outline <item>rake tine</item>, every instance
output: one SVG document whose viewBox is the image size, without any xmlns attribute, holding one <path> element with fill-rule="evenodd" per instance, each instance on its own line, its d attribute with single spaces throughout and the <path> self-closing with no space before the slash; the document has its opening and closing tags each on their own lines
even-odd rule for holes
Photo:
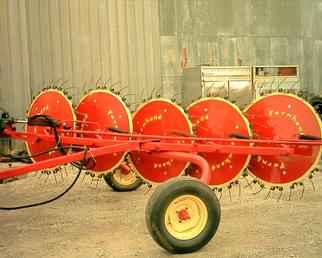
<svg viewBox="0 0 322 258">
<path fill-rule="evenodd" d="M 316 192 L 316 188 L 314 183 L 312 179 L 310 179 L 311 184 L 314 192 Z"/>
<path fill-rule="evenodd" d="M 56 173 L 53 173 L 55 182 L 57 185 L 57 182 Z"/>
<path fill-rule="evenodd" d="M 222 189 L 220 187 L 218 190 L 219 194 L 220 192 L 219 200 L 221 200 L 223 194 L 222 193 Z"/>
<path fill-rule="evenodd" d="M 231 203 L 232 201 L 231 190 L 230 186 L 228 189 L 229 193 L 229 197 Z"/>
<path fill-rule="evenodd" d="M 247 184 L 244 188 L 248 188 L 249 187 L 252 191 L 253 189 L 253 185 L 248 181 L 247 177 L 244 177 L 245 180 Z"/>
<path fill-rule="evenodd" d="M 304 183 L 303 184 L 301 181 L 300 186 L 302 186 L 302 190 L 300 198 L 301 201 L 303 199 L 304 195 L 305 188 Z"/>
<path fill-rule="evenodd" d="M 92 184 L 94 180 L 95 176 L 95 174 L 93 173 L 90 174 L 91 178 L 91 183 L 89 184 Z"/>
<path fill-rule="evenodd" d="M 81 89 L 82 93 L 83 91 L 84 93 L 87 86 L 87 81 L 85 81 Z"/>
<path fill-rule="evenodd" d="M 102 177 L 98 176 L 96 182 L 96 186 L 95 187 L 97 190 L 98 184 L 100 182 L 101 178 Z"/>
<path fill-rule="evenodd" d="M 63 80 L 61 79 L 60 87 L 64 87 L 64 85 L 69 81 L 67 80 Z M 66 88 L 66 90 L 73 88 L 76 88 L 74 87 L 70 87 Z"/>
<path fill-rule="evenodd" d="M 272 189 L 270 189 L 265 197 L 265 200 L 269 200 L 267 199 L 269 198 L 272 191 Z"/>
<path fill-rule="evenodd" d="M 67 178 L 68 175 L 66 166 L 64 166 L 65 177 L 66 176 Z"/>
<path fill-rule="evenodd" d="M 290 188 L 289 194 L 288 201 L 291 201 L 291 198 L 293 187 L 292 185 Z"/>
<path fill-rule="evenodd" d="M 53 83 L 54 81 L 53 80 L 49 80 L 48 85 L 49 88 L 52 88 L 53 87 Z"/>
<path fill-rule="evenodd" d="M 259 190 L 256 192 L 251 194 L 255 195 L 260 194 L 258 193 L 262 192 L 265 187 L 262 185 L 260 185 L 260 190 Z"/>
<path fill-rule="evenodd" d="M 142 89 L 139 95 L 140 102 L 142 102 L 142 98 L 144 97 L 145 89 L 146 88 L 142 88 Z"/>
<path fill-rule="evenodd" d="M 280 194 L 277 200 L 278 203 L 281 199 L 284 191 L 282 190 L 280 190 Z"/>
<path fill-rule="evenodd" d="M 61 85 L 61 81 L 63 81 L 63 79 L 61 78 L 57 79 L 59 80 L 54 81 L 54 85 L 55 87 L 59 87 Z"/>
<path fill-rule="evenodd" d="M 60 169 L 60 173 L 59 171 L 61 178 L 62 182 L 64 182 L 64 177 L 62 171 Z"/>
<path fill-rule="evenodd" d="M 44 180 L 43 179 L 43 175 L 45 175 L 45 170 L 43 170 L 40 172 L 39 181 L 39 185 L 42 185 Z"/>
<path fill-rule="evenodd" d="M 43 171 L 40 171 L 38 176 L 37 179 L 40 179 L 42 177 L 43 173 Z"/>
<path fill-rule="evenodd" d="M 108 79 L 104 81 L 103 88 L 107 88 L 109 83 L 111 80 L 111 78 L 108 78 Z"/>
<path fill-rule="evenodd" d="M 84 181 L 85 177 L 86 177 L 86 172 L 84 173 L 83 174 L 81 182 L 83 185 Z"/>
<path fill-rule="evenodd" d="M 103 75 L 100 75 L 95 84 L 96 88 L 99 88 L 100 87 L 99 83 L 101 82 L 102 76 Z"/>
<path fill-rule="evenodd" d="M 154 91 L 157 89 L 154 87 L 151 92 L 149 99 L 152 99 L 153 97 Z"/>
<path fill-rule="evenodd" d="M 247 184 L 244 188 L 248 188 L 249 187 L 252 191 L 253 189 L 252 184 L 248 181 L 247 177 L 243 177 L 245 180 Z"/>
<path fill-rule="evenodd" d="M 241 186 L 239 182 L 237 180 L 238 184 L 238 197 L 241 201 L 242 194 L 241 190 Z"/>
<path fill-rule="evenodd" d="M 148 194 L 150 191 L 152 187 L 152 185 L 150 183 L 146 182 L 144 183 L 147 185 L 147 189 L 144 191 L 144 195 Z"/>
<path fill-rule="evenodd" d="M 114 87 L 112 86 L 115 86 L 122 83 L 120 82 L 122 81 L 118 81 L 114 83 L 113 82 L 110 86 L 110 89 Z"/>
<path fill-rule="evenodd" d="M 156 92 L 156 97 L 157 97 L 161 96 L 161 92 L 162 88 L 161 86 Z"/>
<path fill-rule="evenodd" d="M 125 86 L 119 89 L 119 91 L 120 93 L 127 88 L 128 88 L 128 85 Z"/>
<path fill-rule="evenodd" d="M 49 174 L 47 173 L 46 172 L 47 177 L 45 178 L 44 185 L 46 184 L 49 178 Z"/>
</svg>

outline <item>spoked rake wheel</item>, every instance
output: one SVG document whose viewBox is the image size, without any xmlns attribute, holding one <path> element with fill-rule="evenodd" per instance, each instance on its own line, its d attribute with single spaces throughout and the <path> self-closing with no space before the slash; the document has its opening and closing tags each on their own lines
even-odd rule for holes
<svg viewBox="0 0 322 258">
<path fill-rule="evenodd" d="M 232 138 L 232 142 L 222 142 L 221 144 L 245 146 L 247 143 L 233 141 L 234 136 L 235 137 L 251 138 L 251 132 L 249 124 L 247 120 L 237 107 L 224 99 L 216 98 L 205 98 L 192 103 L 188 108 L 188 113 L 193 124 L 196 136 L 202 138 Z M 250 159 L 250 155 L 238 155 L 230 153 L 225 154 L 215 153 L 198 153 L 206 159 L 210 167 L 211 175 L 209 185 L 219 188 L 230 185 L 235 182 L 238 182 L 241 173 L 246 169 Z M 198 169 L 193 169 L 189 174 L 196 177 L 200 177 L 200 173 Z"/>
<path fill-rule="evenodd" d="M 191 136 L 192 132 L 191 124 L 188 118 L 184 112 L 180 107 L 168 100 L 164 99 L 153 99 L 146 103 L 142 104 L 134 114 L 133 117 L 133 123 L 134 133 L 141 134 L 161 136 Z M 140 152 L 130 152 L 130 159 L 136 171 L 147 181 L 151 183 L 161 183 L 169 179 L 183 174 L 189 163 L 188 162 L 178 161 L 170 159 L 157 158 L 148 153 Z M 164 140 L 160 141 L 176 143 L 179 141 L 170 139 Z M 188 142 L 184 140 L 180 140 L 181 143 Z"/>
<path fill-rule="evenodd" d="M 48 89 L 41 92 L 32 102 L 26 115 L 30 118 L 34 116 L 43 115 L 47 116 L 63 123 L 64 128 L 68 128 L 73 129 L 74 125 L 75 117 L 71 102 L 68 99 L 61 91 L 54 89 Z M 57 144 L 44 141 L 38 141 L 34 139 L 26 142 L 27 150 L 31 158 L 35 162 L 40 161 L 56 157 L 62 155 L 68 151 L 68 146 L 63 146 L 63 145 L 58 148 Z M 54 134 L 52 128 L 43 126 L 31 125 L 27 124 L 25 128 L 26 132 L 44 134 Z M 71 134 L 66 133 L 67 136 Z"/>
<path fill-rule="evenodd" d="M 310 104 L 296 96 L 288 94 L 273 94 L 262 97 L 246 108 L 245 113 L 252 127 L 254 135 L 257 139 L 263 139 L 267 140 L 271 139 L 280 140 L 286 139 L 291 140 L 297 140 L 304 137 L 315 138 L 321 138 L 322 132 L 319 118 Z M 284 186 L 291 186 L 291 190 L 295 183 L 296 184 L 305 178 L 316 168 L 321 156 L 321 146 L 295 145 L 285 143 L 284 147 L 293 147 L 296 153 L 285 156 L 273 155 L 275 156 L 267 156 L 259 155 L 253 156 L 248 167 L 250 172 L 255 176 L 262 185 L 270 186 L 273 191 L 276 188 L 282 191 Z M 271 144 L 262 144 L 258 143 L 257 146 L 274 146 Z"/>
<path fill-rule="evenodd" d="M 82 136 L 103 139 L 116 140 L 121 139 L 121 136 L 114 136 L 98 133 L 101 132 L 117 132 L 132 133 L 132 126 L 131 115 L 126 106 L 120 97 L 107 90 L 92 90 L 82 98 L 76 109 L 77 119 L 77 128 L 85 132 L 81 134 Z M 97 157 L 95 159 L 95 164 L 90 164 L 88 169 L 97 172 L 109 172 L 117 168 L 122 161 L 126 154 L 126 152 L 120 152 Z M 89 133 L 84 131 L 97 132 L 97 134 Z M 127 139 L 127 137 L 122 136 L 122 139 Z"/>
<path fill-rule="evenodd" d="M 149 231 L 153 238 L 160 246 L 173 253 L 187 253 L 195 251 L 201 248 L 209 242 L 216 232 L 219 225 L 221 213 L 219 201 L 208 186 L 194 179 L 182 177 L 172 179 L 165 183 L 157 187 L 155 191 L 149 199 L 146 209 L 146 223 Z"/>
</svg>

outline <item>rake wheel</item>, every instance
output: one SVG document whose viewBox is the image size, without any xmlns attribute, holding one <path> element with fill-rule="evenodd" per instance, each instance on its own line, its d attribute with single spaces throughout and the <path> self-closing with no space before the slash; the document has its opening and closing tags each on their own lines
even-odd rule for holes
<svg viewBox="0 0 322 258">
<path fill-rule="evenodd" d="M 117 140 L 121 138 L 121 136 L 100 135 L 99 132 L 110 132 L 116 131 L 121 133 L 132 133 L 132 126 L 131 115 L 125 104 L 119 96 L 107 90 L 102 89 L 94 90 L 87 93 L 81 100 L 76 109 L 78 130 L 79 129 L 85 132 L 81 136 L 113 140 Z M 117 168 L 123 160 L 127 152 L 123 152 L 121 153 L 108 154 L 97 158 L 96 157 L 94 167 L 92 163 L 88 169 L 97 172 L 110 172 Z M 89 134 L 84 131 L 97 132 L 97 134 Z M 125 136 L 121 139 L 127 139 Z"/>
<path fill-rule="evenodd" d="M 295 95 L 278 93 L 264 96 L 260 98 L 246 108 L 245 114 L 252 126 L 253 132 L 256 139 L 263 139 L 267 140 L 272 139 L 278 140 L 280 139 L 297 140 L 304 136 L 308 136 L 312 138 L 320 139 L 322 134 L 321 124 L 319 118 L 310 104 Z M 248 167 L 251 174 L 266 185 L 271 187 L 278 186 L 282 187 L 293 184 L 300 181 L 309 175 L 316 167 L 320 159 L 322 150 L 321 146 L 311 146 L 295 145 L 295 154 L 291 154 L 287 156 L 268 156 L 254 155 L 251 160 Z M 257 144 L 257 146 L 274 146 L 271 144 Z M 291 146 L 286 143 L 285 146 Z"/>
<path fill-rule="evenodd" d="M 73 129 L 74 127 L 75 116 L 71 102 L 69 100 L 62 91 L 55 89 L 46 89 L 37 95 L 32 102 L 26 115 L 29 117 L 36 115 L 46 115 L 57 120 L 62 122 L 64 127 L 67 128 Z M 26 142 L 26 147 L 29 154 L 34 162 L 40 161 L 52 158 L 63 155 L 60 151 L 57 150 L 51 151 L 42 155 L 34 156 L 40 153 L 45 152 L 55 147 L 56 147 L 56 143 L 51 143 L 42 141 L 38 141 L 34 139 L 34 140 Z M 25 128 L 26 132 L 45 134 L 53 134 L 51 128 L 42 126 L 36 126 L 27 124 Z M 66 133 L 65 135 L 71 135 Z"/>
<path fill-rule="evenodd" d="M 182 177 L 172 179 L 165 183 L 157 187 L 155 191 L 150 198 L 146 207 L 146 222 L 148 230 L 155 241 L 162 247 L 172 253 L 189 253 L 200 249 L 210 241 L 216 232 L 220 222 L 221 211 L 219 201 L 208 186 L 196 180 Z"/>
<path fill-rule="evenodd" d="M 251 138 L 251 131 L 248 121 L 235 105 L 221 98 L 203 98 L 191 104 L 187 109 L 197 137 L 206 138 L 234 138 L 234 136 L 238 137 Z M 210 167 L 211 175 L 209 185 L 220 187 L 226 186 L 237 180 L 242 172 L 247 168 L 251 155 L 238 155 L 230 153 L 198 153 L 206 159 Z M 189 174 L 195 177 L 200 177 L 200 173 L 198 169 L 193 169 Z M 249 144 L 247 143 L 236 143 L 232 141 L 224 144 L 244 146 Z"/>
<path fill-rule="evenodd" d="M 166 99 L 153 99 L 141 105 L 136 111 L 133 116 L 133 131 L 138 134 L 155 135 L 157 139 L 159 136 L 191 136 L 192 132 L 191 124 L 187 116 L 179 106 Z M 173 177 L 179 176 L 183 174 L 185 169 L 189 163 L 182 161 L 178 161 L 171 159 L 156 158 L 148 153 L 134 151 L 130 153 L 130 160 L 136 172 L 148 182 L 153 183 L 161 183 Z M 185 143 L 185 140 L 161 140 L 168 143 Z"/>
</svg>

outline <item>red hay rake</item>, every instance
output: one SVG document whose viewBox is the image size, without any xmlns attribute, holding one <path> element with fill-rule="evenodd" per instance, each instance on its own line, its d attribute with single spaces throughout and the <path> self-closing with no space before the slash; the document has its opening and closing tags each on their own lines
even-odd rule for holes
<svg viewBox="0 0 322 258">
<path fill-rule="evenodd" d="M 161 246 L 171 252 L 178 253 L 192 252 L 207 244 L 216 232 L 220 221 L 220 207 L 218 199 L 212 190 L 221 193 L 223 189 L 239 183 L 239 179 L 247 170 L 261 190 L 268 187 L 269 193 L 276 190 L 281 192 L 287 188 L 291 191 L 306 178 L 311 179 L 321 157 L 322 134 L 321 123 L 313 108 L 303 100 L 293 95 L 280 93 L 264 96 L 247 107 L 243 113 L 233 104 L 221 98 L 203 98 L 193 103 L 185 110 L 169 100 L 160 98 L 151 100 L 141 105 L 132 116 L 119 96 L 105 89 L 92 90 L 82 99 L 74 111 L 70 102 L 62 92 L 56 89 L 47 89 L 37 96 L 31 104 L 26 120 L 17 120 L 4 116 L 0 121 L 0 136 L 25 141 L 33 163 L 0 171 L 0 180 L 71 163 L 79 168 L 79 173 L 85 168 L 96 174 L 100 174 L 117 170 L 122 174 L 127 175 L 133 170 L 149 184 L 160 184 L 150 197 L 146 210 L 146 223 L 152 237 Z M 15 131 L 15 123 L 26 123 L 26 131 Z M 128 163 L 123 163 L 126 157 Z"/>
</svg>

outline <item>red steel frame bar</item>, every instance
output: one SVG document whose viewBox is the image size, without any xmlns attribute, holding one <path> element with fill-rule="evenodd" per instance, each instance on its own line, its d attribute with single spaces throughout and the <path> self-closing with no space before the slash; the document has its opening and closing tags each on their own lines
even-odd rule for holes
<svg viewBox="0 0 322 258">
<path fill-rule="evenodd" d="M 0 170 L 0 179 L 4 179 L 6 178 L 13 177 L 21 175 L 35 171 L 47 168 L 51 168 L 60 165 L 72 162 L 79 161 L 83 159 L 86 151 L 80 151 L 82 152 L 77 152 L 41 161 L 26 165 L 11 168 L 3 170 Z M 87 158 L 93 157 L 97 157 L 103 155 L 116 152 L 123 152 L 128 150 L 129 148 L 133 150 L 138 150 L 139 146 L 136 142 L 132 143 L 131 142 L 127 143 L 117 144 L 96 148 L 89 148 L 86 155 Z"/>
<path fill-rule="evenodd" d="M 152 155 L 155 157 L 167 159 L 173 159 L 183 161 L 187 161 L 192 163 L 198 166 L 202 172 L 201 175 L 200 180 L 206 184 L 208 184 L 210 180 L 210 170 L 208 162 L 203 158 L 200 156 L 196 154 L 180 152 L 163 152 L 154 154 Z"/>
<path fill-rule="evenodd" d="M 125 134 L 105 132 L 99 132 L 76 130 L 61 130 L 59 132 L 71 135 L 79 133 L 94 135 L 108 135 L 117 137 L 117 139 L 107 139 L 60 135 L 60 140 L 63 145 L 91 146 L 87 152 L 87 156 L 97 157 L 103 155 L 116 152 L 135 151 L 139 151 L 152 152 L 156 157 L 169 158 L 191 162 L 200 167 L 202 174 L 201 181 L 207 183 L 210 175 L 207 161 L 195 153 L 202 152 L 233 153 L 243 155 L 288 155 L 296 153 L 295 149 L 293 145 L 322 145 L 322 140 L 267 140 L 223 138 L 206 138 L 171 136 L 139 135 L 141 134 Z M 39 170 L 81 160 L 84 158 L 85 151 L 73 153 L 26 165 L 11 168 L 0 171 L 0 179 L 17 176 Z M 34 141 L 38 140 L 55 143 L 55 137 L 49 133 L 47 134 L 42 134 L 22 132 L 16 132 L 11 127 L 4 129 L 4 135 L 8 136 L 15 139 L 27 141 Z M 248 145 L 240 146 L 227 144 L 228 142 L 237 143 L 248 143 Z M 173 140 L 185 140 L 187 143 L 178 143 L 164 142 Z M 256 146 L 255 143 L 268 144 L 271 146 Z M 310 155 L 304 151 L 301 155 Z"/>
<path fill-rule="evenodd" d="M 170 135 L 148 135 L 125 133 L 105 132 L 103 131 L 97 132 L 82 130 L 58 130 L 59 132 L 64 133 L 77 133 L 90 135 L 113 136 L 127 138 L 132 137 L 130 138 L 149 139 L 172 140 L 183 140 L 192 141 L 215 142 L 236 142 L 234 143 L 242 142 L 251 143 L 274 144 L 309 145 L 322 145 L 322 140 L 313 140 L 291 139 L 255 139 L 251 138 L 249 139 L 227 138 L 201 138 L 190 136 L 171 136 L 171 131 L 169 133 Z"/>
</svg>

